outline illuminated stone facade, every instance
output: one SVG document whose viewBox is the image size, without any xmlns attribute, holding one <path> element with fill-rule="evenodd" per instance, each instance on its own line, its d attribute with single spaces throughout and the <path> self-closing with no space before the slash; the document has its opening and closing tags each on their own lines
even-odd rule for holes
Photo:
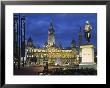
<svg viewBox="0 0 110 88">
<path fill-rule="evenodd" d="M 55 42 L 55 38 L 54 31 L 55 33 L 53 26 L 53 25 L 51 22 L 48 32 L 48 41 L 46 45 L 45 43 L 43 48 L 37 48 L 33 47 L 32 40 L 30 36 L 28 43 L 27 41 L 27 61 L 28 63 L 32 61 L 31 60 L 32 58 L 37 59 L 36 63 L 40 65 L 43 65 L 45 61 L 47 61 L 49 65 L 73 65 L 78 63 L 79 62 L 75 60 L 78 60 L 76 59 L 77 57 L 77 53 L 76 48 L 72 48 L 72 47 L 69 49 L 65 49 L 57 47 L 56 48 Z"/>
</svg>

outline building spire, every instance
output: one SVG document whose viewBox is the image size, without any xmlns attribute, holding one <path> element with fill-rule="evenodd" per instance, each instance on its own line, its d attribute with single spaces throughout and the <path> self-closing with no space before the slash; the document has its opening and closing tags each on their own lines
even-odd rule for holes
<svg viewBox="0 0 110 88">
<path fill-rule="evenodd" d="M 27 46 L 28 46 L 32 47 L 33 45 L 33 41 L 31 35 L 30 35 L 29 39 L 28 37 Z"/>
<path fill-rule="evenodd" d="M 74 38 L 73 38 L 71 42 L 71 46 L 72 48 L 76 48 L 76 42 Z"/>
<path fill-rule="evenodd" d="M 55 44 L 55 40 L 54 31 L 55 33 L 53 25 L 53 20 L 51 20 L 48 32 L 48 43 L 51 47 L 52 46 Z"/>
<path fill-rule="evenodd" d="M 53 23 L 54 19 L 53 21 L 53 17 L 51 17 L 51 23 Z"/>
<path fill-rule="evenodd" d="M 54 29 L 53 26 L 53 17 L 51 17 L 50 26 L 49 30 L 50 29 L 53 30 Z"/>
</svg>

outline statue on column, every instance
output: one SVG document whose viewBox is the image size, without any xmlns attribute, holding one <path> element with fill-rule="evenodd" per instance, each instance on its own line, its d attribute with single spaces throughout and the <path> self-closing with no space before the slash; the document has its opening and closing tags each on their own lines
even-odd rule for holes
<svg viewBox="0 0 110 88">
<path fill-rule="evenodd" d="M 91 31 L 92 27 L 89 22 L 90 21 L 86 21 L 85 28 L 84 29 L 86 41 L 89 43 L 90 41 L 91 35 Z"/>
</svg>

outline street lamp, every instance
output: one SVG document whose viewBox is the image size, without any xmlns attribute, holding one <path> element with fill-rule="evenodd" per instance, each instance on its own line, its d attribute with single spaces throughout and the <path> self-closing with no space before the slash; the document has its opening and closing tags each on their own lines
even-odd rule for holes
<svg viewBox="0 0 110 88">
<path fill-rule="evenodd" d="M 44 64 L 45 62 L 44 69 L 44 74 L 47 75 L 48 73 L 48 60 L 46 54 L 44 54 Z"/>
</svg>

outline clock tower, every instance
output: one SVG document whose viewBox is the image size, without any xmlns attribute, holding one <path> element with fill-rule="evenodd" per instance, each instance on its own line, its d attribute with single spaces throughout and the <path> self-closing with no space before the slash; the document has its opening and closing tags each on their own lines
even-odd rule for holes
<svg viewBox="0 0 110 88">
<path fill-rule="evenodd" d="M 54 46 L 55 44 L 55 36 L 54 31 L 55 33 L 53 26 L 52 22 L 51 21 L 48 31 L 48 46 Z"/>
</svg>

